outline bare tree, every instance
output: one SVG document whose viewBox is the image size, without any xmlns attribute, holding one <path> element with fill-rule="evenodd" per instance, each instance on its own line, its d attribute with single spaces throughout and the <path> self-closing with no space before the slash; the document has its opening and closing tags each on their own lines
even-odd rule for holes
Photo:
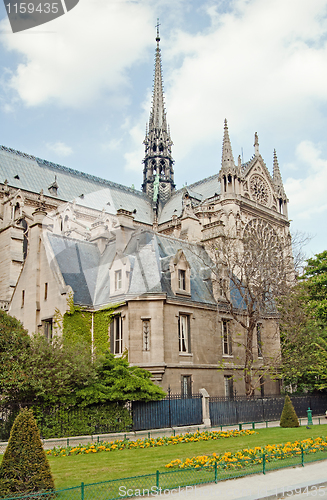
<svg viewBox="0 0 327 500">
<path fill-rule="evenodd" d="M 278 320 L 278 312 L 276 306 L 276 300 L 280 295 L 284 295 L 294 282 L 295 276 L 291 239 L 289 232 L 281 229 L 279 234 L 270 224 L 260 219 L 253 219 L 245 227 L 243 231 L 234 229 L 229 232 L 224 232 L 205 246 L 212 260 L 213 284 L 216 297 L 224 311 L 232 317 L 234 321 L 240 325 L 243 334 L 232 340 L 244 349 L 244 354 L 240 359 L 235 370 L 241 373 L 244 380 L 246 395 L 251 396 L 264 382 L 265 374 L 276 374 L 280 360 L 280 350 Z M 269 319 L 274 326 L 271 330 L 271 339 L 265 338 L 265 345 L 258 345 L 263 341 L 258 338 L 257 325 L 263 320 Z M 254 355 L 255 349 L 261 349 L 260 363 Z"/>
</svg>

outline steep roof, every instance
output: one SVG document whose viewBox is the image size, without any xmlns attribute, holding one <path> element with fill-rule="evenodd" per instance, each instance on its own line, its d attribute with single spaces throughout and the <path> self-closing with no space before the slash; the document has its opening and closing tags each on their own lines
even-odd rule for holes
<svg viewBox="0 0 327 500">
<path fill-rule="evenodd" d="M 100 307 L 114 301 L 125 300 L 132 297 L 150 293 L 164 293 L 171 298 L 176 297 L 171 288 L 169 264 L 178 251 L 182 250 L 190 266 L 191 274 L 191 296 L 183 299 L 187 301 L 215 305 L 210 279 L 210 270 L 205 264 L 209 262 L 209 258 L 202 246 L 158 234 L 150 230 L 141 230 L 134 233 L 121 256 L 130 258 L 131 266 L 129 289 L 123 296 L 110 296 L 110 289 L 109 268 L 116 254 L 115 242 L 110 242 L 102 256 L 96 244 L 50 233 L 47 237 L 58 266 L 66 285 L 71 286 L 74 292 L 74 302 L 90 307 Z M 52 266 L 53 270 L 57 266 Z"/>
<path fill-rule="evenodd" d="M 193 192 L 196 199 L 199 199 L 199 195 L 203 196 L 202 197 L 202 201 L 209 198 L 214 196 L 220 194 L 220 184 L 218 181 L 218 174 L 209 177 L 190 185 L 186 187 L 191 196 Z M 164 206 L 161 213 L 160 212 L 158 223 L 161 224 L 170 220 L 173 215 L 181 216 L 183 207 L 182 204 L 183 191 L 184 187 L 174 193 L 167 203 Z"/>
<path fill-rule="evenodd" d="M 76 199 L 77 204 L 100 210 L 105 208 L 106 212 L 114 214 L 121 208 L 134 212 L 134 217 L 136 221 L 152 225 L 152 212 L 150 203 L 146 195 L 140 191 L 88 174 L 26 154 L 4 146 L 0 146 L 0 182 L 7 180 L 9 186 L 36 193 L 43 191 L 45 195 L 65 201 L 72 201 Z M 49 188 L 56 180 L 58 187 L 57 197 L 50 193 Z"/>
</svg>

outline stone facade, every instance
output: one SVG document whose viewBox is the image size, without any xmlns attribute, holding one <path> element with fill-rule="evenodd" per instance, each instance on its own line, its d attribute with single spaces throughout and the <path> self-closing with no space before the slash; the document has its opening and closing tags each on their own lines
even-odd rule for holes
<svg viewBox="0 0 327 500">
<path fill-rule="evenodd" d="M 167 389 L 169 385 L 173 392 L 197 392 L 204 387 L 212 395 L 244 394 L 244 383 L 237 377 L 231 378 L 240 368 L 244 352 L 236 340 L 238 335 L 244 335 L 239 324 L 226 314 L 223 300 L 211 279 L 209 249 L 212 242 L 231 232 L 240 240 L 247 231 L 257 232 L 260 238 L 273 233 L 283 240 L 290 239 L 286 197 L 275 150 L 273 156 L 273 176 L 269 171 L 259 151 L 259 140 L 255 133 L 254 156 L 246 163 L 234 162 L 228 128 L 225 120 L 221 168 L 212 176 L 179 190 L 175 188 L 170 134 L 164 106 L 159 36 L 157 32 L 153 102 L 146 134 L 142 192 L 66 168 L 2 146 L 0 150 L 0 167 L 4 181 L 0 186 L 0 306 L 6 309 L 10 305 L 9 313 L 21 320 L 29 332 L 42 332 L 50 338 L 53 334 L 55 310 L 65 313 L 69 294 L 73 294 L 75 302 L 93 312 L 112 303 L 120 303 L 115 322 L 108 333 L 108 343 L 119 334 L 120 351 L 127 347 L 130 363 L 149 369 L 155 381 Z M 260 317 L 260 346 L 254 342 L 254 367 L 260 367 L 264 356 L 279 352 L 279 336 L 275 315 Z M 277 393 L 279 388 L 277 383 L 266 378 L 262 393 Z M 223 339 L 227 329 L 230 340 Z"/>
</svg>

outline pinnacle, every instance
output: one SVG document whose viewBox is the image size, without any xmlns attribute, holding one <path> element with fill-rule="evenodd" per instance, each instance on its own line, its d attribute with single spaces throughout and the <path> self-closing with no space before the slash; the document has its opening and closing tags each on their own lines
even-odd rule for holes
<svg viewBox="0 0 327 500">
<path fill-rule="evenodd" d="M 235 166 L 234 161 L 229 134 L 228 130 L 227 119 L 225 119 L 224 122 L 224 134 L 222 152 L 222 168 L 234 167 Z"/>
<path fill-rule="evenodd" d="M 273 159 L 273 180 L 276 185 L 282 185 L 282 180 L 280 171 L 277 156 L 276 151 L 274 148 Z"/>
<path fill-rule="evenodd" d="M 278 192 L 282 197 L 286 197 L 286 195 L 284 189 L 281 175 L 280 171 L 277 156 L 276 151 L 274 148 L 273 159 L 273 182 Z"/>
</svg>

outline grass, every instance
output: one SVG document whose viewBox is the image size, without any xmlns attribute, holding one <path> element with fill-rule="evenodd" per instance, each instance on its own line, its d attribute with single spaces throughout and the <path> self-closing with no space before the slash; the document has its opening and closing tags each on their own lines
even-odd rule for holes
<svg viewBox="0 0 327 500">
<path fill-rule="evenodd" d="M 167 463 L 174 459 L 179 458 L 183 461 L 187 458 L 196 455 L 208 455 L 214 452 L 221 454 L 226 451 L 235 452 L 244 448 L 258 446 L 262 447 L 268 444 L 275 444 L 327 435 L 327 425 L 313 426 L 310 430 L 305 427 L 286 429 L 278 427 L 269 429 L 257 429 L 258 434 L 210 441 L 202 441 L 194 443 L 184 443 L 179 445 L 145 449 L 126 450 L 111 452 L 103 452 L 96 454 L 82 455 L 60 458 L 50 457 L 49 460 L 57 488 L 64 488 L 78 485 L 82 482 L 90 483 L 126 477 L 153 473 L 157 470 L 164 471 Z"/>
<path fill-rule="evenodd" d="M 155 470 L 165 471 L 165 465 L 177 457 L 183 461 L 187 458 L 199 455 L 208 455 L 214 452 L 219 454 L 227 451 L 235 452 L 244 448 L 262 447 L 268 444 L 275 444 L 323 436 L 327 436 L 327 424 L 312 426 L 310 430 L 304 427 L 285 429 L 279 427 L 255 430 L 257 433 L 251 436 L 243 436 L 218 440 L 194 442 L 155 448 L 126 450 L 84 455 L 79 455 L 61 458 L 49 457 L 50 466 L 55 480 L 56 489 L 65 488 L 79 485 L 82 481 L 86 484 L 132 476 L 156 473 Z"/>
</svg>

